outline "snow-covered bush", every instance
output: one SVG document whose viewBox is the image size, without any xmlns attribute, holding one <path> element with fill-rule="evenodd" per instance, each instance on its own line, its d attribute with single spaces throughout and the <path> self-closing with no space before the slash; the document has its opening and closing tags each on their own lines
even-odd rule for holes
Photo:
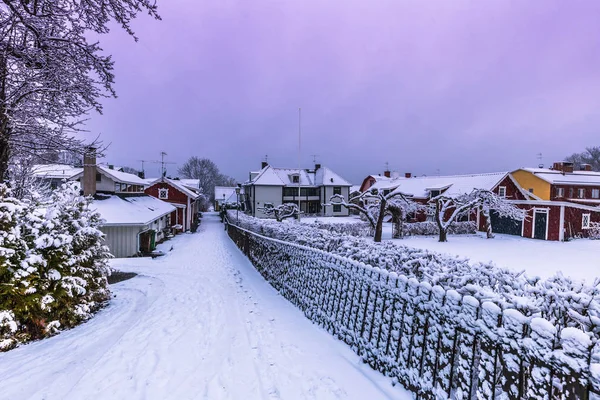
<svg viewBox="0 0 600 400">
<path fill-rule="evenodd" d="M 436 222 L 430 221 L 423 221 L 425 222 L 404 223 L 404 230 L 405 236 L 439 235 L 439 228 Z M 464 222 L 455 222 L 450 225 L 448 229 L 448 234 L 474 234 L 478 231 L 475 222 L 471 221 L 466 221 Z"/>
<path fill-rule="evenodd" d="M 470 264 L 465 260 L 387 243 L 375 243 L 367 239 L 332 233 L 307 224 L 289 223 L 281 224 L 240 215 L 240 224 L 244 230 L 229 226 L 229 234 L 267 280 L 288 299 L 302 309 L 308 317 L 348 344 L 369 364 L 425 398 L 488 399 L 524 398 L 586 398 L 588 390 L 600 391 L 600 291 L 595 284 L 589 286 L 559 275 L 542 280 L 486 264 Z"/>
<path fill-rule="evenodd" d="M 590 222 L 590 228 L 588 231 L 588 238 L 591 239 L 596 240 L 600 240 L 600 223 L 596 222 Z"/>
<path fill-rule="evenodd" d="M 90 317 L 109 297 L 106 278 L 109 272 L 107 261 L 110 256 L 107 247 L 103 245 L 103 234 L 97 229 L 101 222 L 99 215 L 87 208 L 91 200 L 79 195 L 77 189 L 71 184 L 62 184 L 46 202 L 25 202 L 12 198 L 6 186 L 0 186 L 0 315 L 4 316 L 4 325 L 0 320 L 0 339 L 4 344 L 4 349 L 14 346 L 19 342 L 40 338 L 53 333 L 59 328 L 69 328 Z"/>
<path fill-rule="evenodd" d="M 335 223 L 324 222 L 317 220 L 312 224 L 315 228 L 322 229 L 326 230 L 333 233 L 351 235 L 349 236 L 366 237 L 371 236 L 372 229 L 369 223 L 363 222 L 357 222 Z"/>
</svg>

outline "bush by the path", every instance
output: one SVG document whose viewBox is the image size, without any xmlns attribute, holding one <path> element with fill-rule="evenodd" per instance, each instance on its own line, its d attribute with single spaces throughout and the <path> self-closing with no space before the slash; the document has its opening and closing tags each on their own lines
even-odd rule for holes
<svg viewBox="0 0 600 400">
<path fill-rule="evenodd" d="M 21 201 L 11 197 L 9 189 L 0 184 L 0 351 L 10 349 L 19 343 L 51 335 L 59 330 L 71 327 L 91 317 L 109 297 L 106 277 L 110 273 L 107 261 L 110 256 L 107 247 L 103 245 L 103 235 L 98 228 L 101 222 L 99 214 L 89 209 L 90 199 L 80 196 L 77 189 L 71 184 L 62 184 L 47 201 Z"/>
</svg>

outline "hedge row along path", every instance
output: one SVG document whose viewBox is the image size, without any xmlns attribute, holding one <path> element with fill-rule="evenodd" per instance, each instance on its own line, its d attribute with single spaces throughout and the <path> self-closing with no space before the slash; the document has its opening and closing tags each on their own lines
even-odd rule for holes
<svg viewBox="0 0 600 400">
<path fill-rule="evenodd" d="M 135 278 L 111 286 L 114 296 L 109 306 L 87 323 L 51 338 L 26 345 L 0 355 L 0 398 L 15 399 L 281 399 L 411 399 L 412 395 L 398 386 L 392 387 L 390 380 L 361 362 L 351 349 L 305 318 L 302 312 L 277 293 L 261 276 L 227 236 L 216 214 L 206 214 L 198 233 L 179 236 L 164 245 L 175 249 L 159 259 L 113 259 L 113 268 L 138 273 Z"/>
</svg>

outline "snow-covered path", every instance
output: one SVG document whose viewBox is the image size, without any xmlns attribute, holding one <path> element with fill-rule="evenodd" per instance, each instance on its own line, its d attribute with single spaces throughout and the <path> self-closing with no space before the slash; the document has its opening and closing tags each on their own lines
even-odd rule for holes
<svg viewBox="0 0 600 400">
<path fill-rule="evenodd" d="M 215 214 L 204 217 L 199 233 L 179 236 L 165 245 L 175 247 L 167 256 L 157 259 L 114 259 L 115 268 L 140 273 L 138 277 L 112 286 L 115 297 L 109 306 L 86 324 L 52 338 L 24 346 L 0 355 L 0 399 L 339 399 L 409 399 L 413 397 L 399 387 L 392 387 L 389 379 L 365 366 L 349 348 L 312 323 L 267 284 L 227 237 Z"/>
</svg>

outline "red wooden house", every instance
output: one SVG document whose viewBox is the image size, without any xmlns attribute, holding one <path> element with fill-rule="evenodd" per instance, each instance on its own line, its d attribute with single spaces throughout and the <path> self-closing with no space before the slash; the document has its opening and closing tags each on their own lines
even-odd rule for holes
<svg viewBox="0 0 600 400">
<path fill-rule="evenodd" d="M 192 229 L 193 225 L 197 223 L 200 201 L 202 196 L 199 192 L 185 186 L 176 180 L 163 177 L 151 183 L 149 187 L 145 189 L 145 193 L 161 200 L 172 204 L 176 209 L 171 215 L 171 223 L 173 227 L 184 232 Z"/>
</svg>

